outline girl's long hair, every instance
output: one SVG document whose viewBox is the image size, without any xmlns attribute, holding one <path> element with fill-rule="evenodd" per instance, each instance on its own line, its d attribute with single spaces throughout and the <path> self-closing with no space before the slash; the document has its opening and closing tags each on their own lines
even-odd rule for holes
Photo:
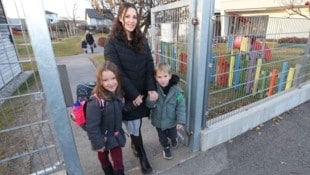
<svg viewBox="0 0 310 175">
<path fill-rule="evenodd" d="M 114 20 L 114 21 L 111 32 L 110 31 L 109 37 L 114 38 L 119 37 L 123 40 L 138 53 L 144 53 L 145 51 L 146 38 L 145 37 L 141 31 L 140 27 L 140 17 L 136 8 L 134 4 L 126 2 L 125 2 L 120 5 L 117 17 Z M 132 40 L 130 42 L 127 38 L 126 33 L 123 27 L 121 21 L 120 23 L 119 18 L 121 18 L 124 13 L 126 13 L 129 8 L 131 8 L 135 9 L 137 16 L 137 23 L 136 27 L 132 33 L 131 31 L 131 36 Z"/>
<path fill-rule="evenodd" d="M 119 97 L 122 95 L 121 92 L 121 82 L 120 73 L 118 67 L 113 63 L 109 61 L 106 61 L 98 67 L 96 71 L 96 85 L 93 91 L 93 93 L 97 95 L 100 98 L 107 100 L 111 100 L 112 98 L 112 93 L 103 88 L 102 83 L 102 72 L 106 71 L 110 71 L 113 72 L 116 77 L 116 79 L 118 83 L 118 85 L 115 92 L 115 95 Z"/>
</svg>

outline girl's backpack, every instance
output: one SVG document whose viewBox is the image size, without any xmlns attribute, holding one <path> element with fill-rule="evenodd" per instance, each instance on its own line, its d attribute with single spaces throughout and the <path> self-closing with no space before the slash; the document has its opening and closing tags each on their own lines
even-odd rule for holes
<svg viewBox="0 0 310 175">
<path fill-rule="evenodd" d="M 77 85 L 76 96 L 76 100 L 71 109 L 71 114 L 70 116 L 74 123 L 79 126 L 84 130 L 86 130 L 86 108 L 87 104 L 90 99 L 92 92 L 92 91 L 96 84 L 93 82 L 89 82 L 87 83 L 82 83 Z M 105 105 L 103 100 L 98 98 L 96 95 L 93 95 L 93 97 L 95 97 L 98 102 L 101 109 L 103 110 L 104 105 Z"/>
</svg>

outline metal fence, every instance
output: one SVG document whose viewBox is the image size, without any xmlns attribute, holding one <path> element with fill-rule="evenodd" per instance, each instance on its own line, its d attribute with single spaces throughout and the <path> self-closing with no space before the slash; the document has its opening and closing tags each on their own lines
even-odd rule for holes
<svg viewBox="0 0 310 175">
<path fill-rule="evenodd" d="M 206 46 L 210 43 L 209 39 L 212 35 L 212 32 L 209 32 L 211 24 L 211 14 L 213 14 L 214 1 L 195 1 L 183 0 L 181 1 L 173 2 L 166 5 L 159 6 L 152 8 L 151 21 L 151 33 L 149 36 L 151 40 L 151 46 L 153 53 L 154 59 L 156 63 L 163 61 L 167 62 L 171 65 L 173 73 L 179 76 L 181 80 L 180 85 L 184 90 L 186 98 L 187 108 L 187 115 L 186 132 L 179 131 L 181 138 L 185 138 L 185 144 L 189 145 L 195 150 L 199 150 L 199 140 L 204 111 L 205 109 L 203 101 L 205 94 L 204 86 L 205 76 L 200 76 L 205 73 L 207 66 L 205 57 L 211 52 L 207 51 L 211 49 Z M 203 12 L 203 9 L 211 9 L 209 10 Z M 203 18 L 207 20 L 197 20 Z"/>
<path fill-rule="evenodd" d="M 173 73 L 179 76 L 181 80 L 181 85 L 186 91 L 187 81 L 187 64 L 188 44 L 188 40 L 189 18 L 189 6 L 178 5 L 180 6 L 171 7 L 170 5 L 169 9 L 155 11 L 152 15 L 154 18 L 152 22 L 153 31 L 149 40 L 152 40 L 153 50 L 154 55 L 155 63 L 162 62 L 166 62 L 170 64 L 172 69 Z"/>
<path fill-rule="evenodd" d="M 18 15 L 18 19 L 24 18 L 26 23 L 17 23 L 11 24 L 8 19 L 6 10 L 10 7 L 0 1 L 0 46 L 1 54 L 0 65 L 1 69 L 0 73 L 0 77 L 3 83 L 0 90 L 0 174 L 6 175 L 13 174 L 48 174 L 65 168 L 69 174 L 81 174 L 82 172 L 73 138 L 61 87 L 60 80 L 51 45 L 51 40 L 48 29 L 41 0 L 32 0 L 25 2 L 13 2 L 16 8 L 10 8 L 11 15 L 13 11 Z M 25 57 L 20 57 L 18 53 L 23 50 Z M 34 56 L 29 55 L 31 50 L 34 55 Z M 18 31 L 12 29 L 18 27 Z"/>
<path fill-rule="evenodd" d="M 63 158 L 56 141 L 53 125 L 51 125 L 51 116 L 49 115 L 44 93 L 35 60 L 28 56 L 23 58 L 11 59 L 18 56 L 18 48 L 22 47 L 29 52 L 29 41 L 25 35 L 24 27 L 20 23 L 18 27 L 22 30 L 17 34 L 12 32 L 12 25 L 7 22 L 1 24 L 0 46 L 3 51 L 1 55 L 7 61 L 2 61 L 0 67 L 4 68 L 8 66 L 11 71 L 0 71 L 0 77 L 11 77 L 13 78 L 0 89 L 0 151 L 0 174 L 47 174 L 56 171 L 64 166 Z M 22 71 L 17 74 L 12 67 L 18 65 Z M 9 76 L 4 74 L 11 74 Z"/>
<path fill-rule="evenodd" d="M 151 30 L 148 36 L 153 53 L 154 62 L 157 63 L 162 62 L 166 62 L 170 64 L 172 72 L 180 78 L 180 82 L 179 85 L 184 89 L 186 97 L 188 96 L 189 82 L 188 83 L 189 76 L 188 72 L 192 69 L 187 67 L 188 63 L 188 51 L 189 47 L 188 40 L 188 32 L 190 23 L 189 18 L 189 3 L 185 1 L 181 2 L 174 2 L 164 6 L 160 6 L 152 9 L 151 22 Z M 188 136 L 185 132 L 179 131 L 180 141 L 187 145 L 188 143 Z"/>
<path fill-rule="evenodd" d="M 181 85 L 185 91 L 187 103 L 187 135 L 194 149 L 199 147 L 199 135 L 200 131 L 241 111 L 243 107 L 275 95 L 279 95 L 299 86 L 310 79 L 309 44 L 309 31 L 310 21 L 305 19 L 275 18 L 267 16 L 245 16 L 236 15 L 218 16 L 204 12 L 202 8 L 212 9 L 212 2 L 196 1 L 192 2 L 184 0 L 152 9 L 152 28 L 149 36 L 152 40 L 151 44 L 155 62 L 165 61 L 170 63 L 174 73 L 181 78 Z M 203 118 L 199 118 L 201 110 Z"/>
<path fill-rule="evenodd" d="M 206 117 L 209 125 L 222 120 L 230 116 L 232 111 L 239 112 L 238 109 L 252 103 L 272 96 L 276 94 L 284 93 L 292 88 L 297 87 L 304 82 L 310 80 L 309 39 L 310 21 L 306 19 L 274 18 L 266 16 L 254 16 L 246 17 L 233 15 L 231 16 L 217 16 L 216 19 L 220 21 L 219 25 L 214 26 L 213 49 L 213 55 L 209 62 L 210 67 L 209 74 L 209 86 L 208 113 Z"/>
<path fill-rule="evenodd" d="M 214 1 L 195 1 L 183 0 L 156 7 L 152 11 L 151 45 L 154 56 L 155 62 L 165 61 L 169 62 L 173 70 L 181 79 L 180 85 L 185 91 L 188 113 L 187 117 L 186 132 L 181 133 L 182 137 L 190 138 L 192 150 L 199 150 L 200 131 L 205 127 L 211 125 L 228 117 L 234 112 L 238 112 L 241 107 L 286 91 L 299 86 L 310 79 L 310 69 L 309 54 L 310 50 L 309 35 L 309 20 L 272 18 L 265 16 L 248 17 L 236 16 L 213 16 L 213 10 L 206 12 L 202 9 L 212 9 Z M 0 105 L 0 174 L 47 174 L 66 166 L 67 171 L 72 174 L 76 170 L 77 174 L 82 173 L 82 169 L 73 169 L 76 167 L 80 168 L 79 161 L 74 145 L 65 145 L 64 140 L 74 144 L 71 137 L 61 133 L 70 133 L 69 121 L 54 122 L 58 120 L 67 120 L 66 107 L 63 101 L 59 79 L 51 46 L 47 28 L 40 0 L 30 0 L 23 4 L 26 9 L 32 9 L 33 13 L 25 9 L 27 28 L 32 41 L 21 35 L 20 40 L 14 38 L 10 48 L 3 43 L 9 40 L 9 33 L 0 35 L 0 49 L 4 49 L 6 61 L 1 61 L 0 66 L 20 64 L 23 73 L 16 75 L 11 71 L 13 78 L 11 88 L 9 83 L 1 90 Z M 12 51 L 16 54 L 18 48 L 13 46 L 26 47 L 26 52 L 30 43 L 33 47 L 35 57 L 20 58 L 16 61 L 10 61 Z M 10 29 L 10 24 L 1 24 L 1 33 L 3 28 Z M 46 43 L 45 47 L 34 43 Z M 7 92 L 7 90 L 16 88 L 15 91 Z M 0 72 L 0 77 L 4 77 L 4 73 Z M 50 79 L 56 80 L 51 83 Z"/>
</svg>

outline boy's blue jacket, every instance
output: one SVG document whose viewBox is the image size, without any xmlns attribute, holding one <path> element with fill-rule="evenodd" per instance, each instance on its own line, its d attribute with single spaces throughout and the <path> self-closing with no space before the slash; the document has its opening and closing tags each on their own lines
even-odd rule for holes
<svg viewBox="0 0 310 175">
<path fill-rule="evenodd" d="M 178 84 L 179 80 L 179 77 L 175 75 L 172 75 L 172 77 L 169 83 L 171 86 L 169 91 L 166 96 L 159 84 L 157 84 L 158 100 L 155 102 L 150 101 L 147 97 L 146 103 L 147 107 L 151 108 L 151 114 L 150 116 L 152 125 L 163 130 L 174 127 L 178 124 L 185 124 L 186 107 L 185 104 L 183 93 L 183 91 Z"/>
</svg>

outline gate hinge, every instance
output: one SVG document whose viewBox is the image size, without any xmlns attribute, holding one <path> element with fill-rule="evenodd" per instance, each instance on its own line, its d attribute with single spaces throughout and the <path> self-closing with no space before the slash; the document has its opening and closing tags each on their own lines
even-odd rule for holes
<svg viewBox="0 0 310 175">
<path fill-rule="evenodd" d="M 195 17 L 193 18 L 192 19 L 192 24 L 194 25 L 198 25 L 199 23 L 198 19 Z"/>
</svg>

